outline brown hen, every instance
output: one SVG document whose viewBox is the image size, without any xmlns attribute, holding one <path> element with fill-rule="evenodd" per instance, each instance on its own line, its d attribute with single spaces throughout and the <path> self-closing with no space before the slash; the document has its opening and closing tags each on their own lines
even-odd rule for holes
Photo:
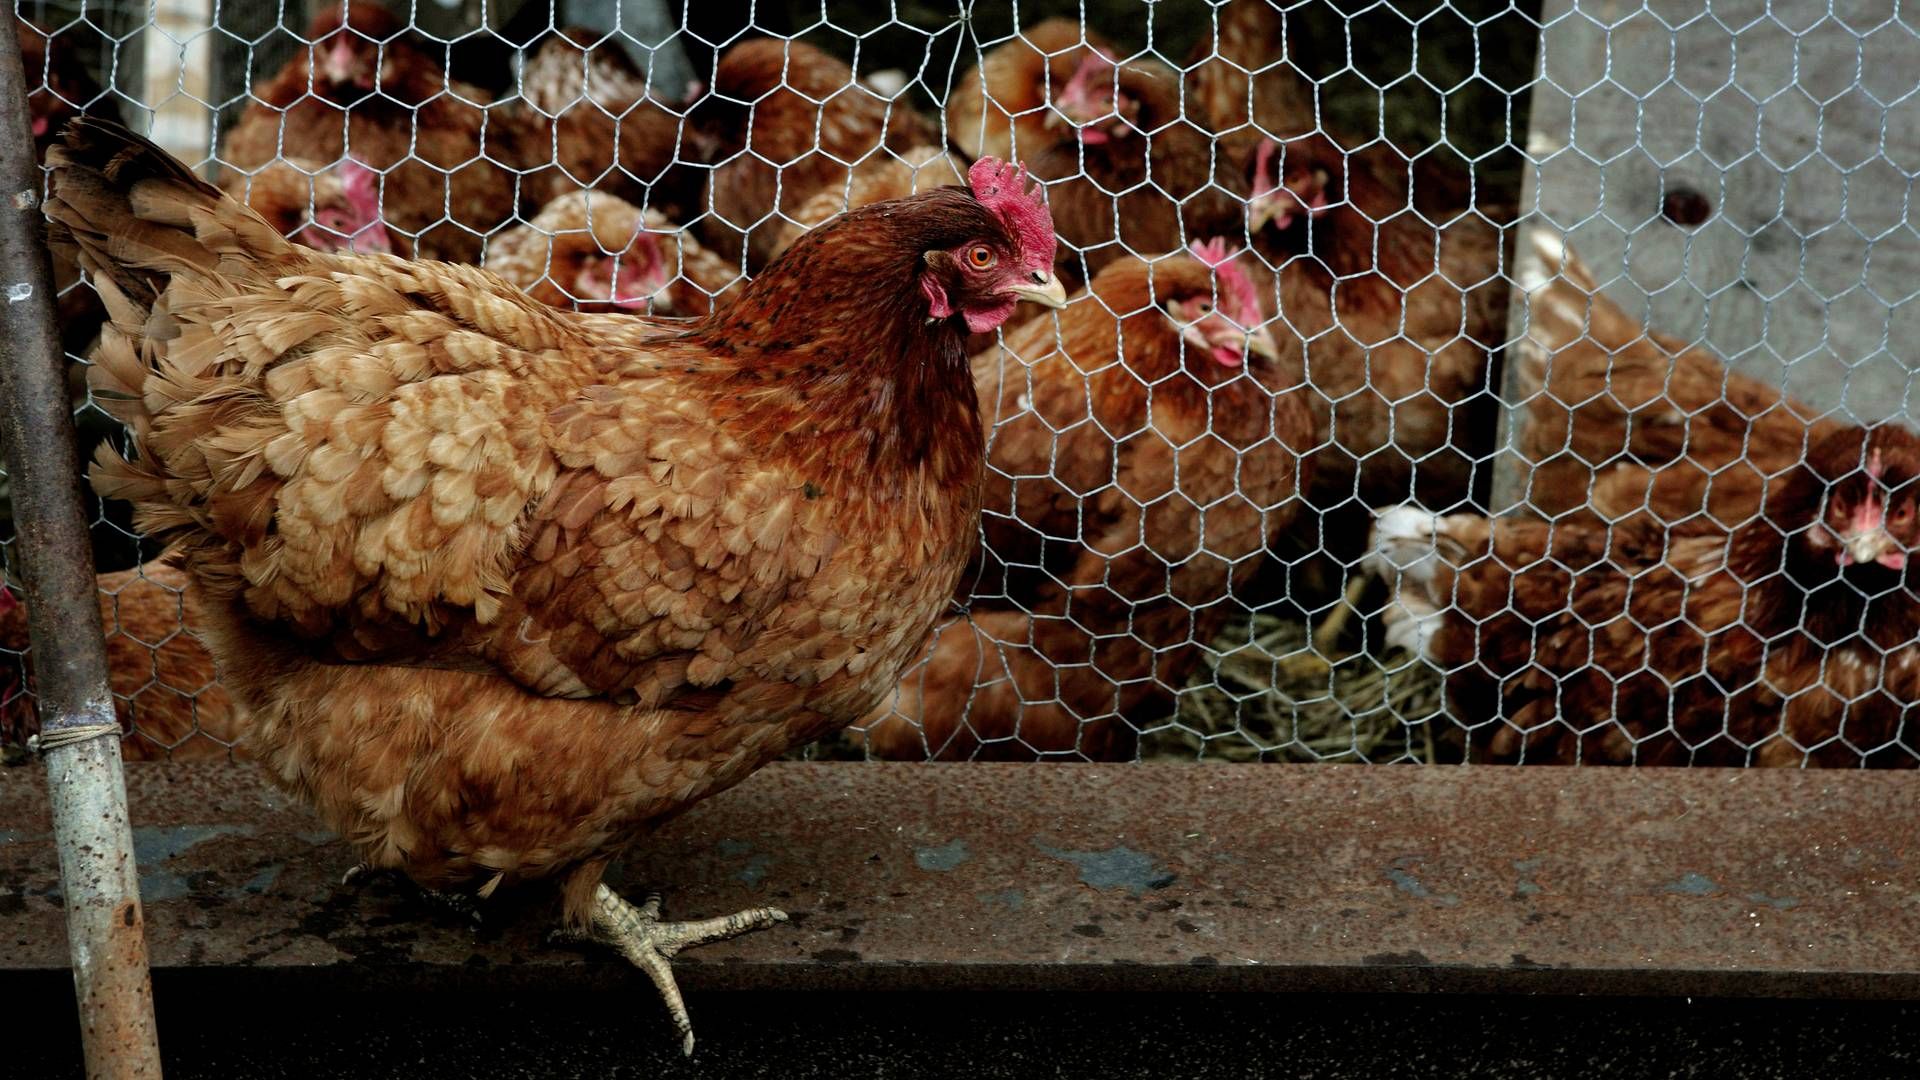
<svg viewBox="0 0 1920 1080">
<path fill-rule="evenodd" d="M 1312 444 L 1315 427 L 1294 367 L 1280 362 L 1252 279 L 1217 241 L 1192 256 L 1114 262 L 1054 320 L 1040 319 L 1006 335 L 1006 347 L 975 356 L 975 377 L 991 426 L 980 570 L 971 580 L 973 617 L 942 628 L 924 665 L 908 669 L 897 699 L 877 709 L 864 739 L 879 757 L 1014 759 L 1056 754 L 1111 761 L 1133 755 L 1138 723 L 1162 716 L 1208 642 L 1235 611 L 1234 590 L 1247 584 L 1270 540 L 1288 527 L 1298 507 L 1299 455 Z"/>
<path fill-rule="evenodd" d="M 50 155 L 55 241 L 75 245 L 113 315 L 90 374 L 132 431 L 135 456 L 100 455 L 92 480 L 103 496 L 134 501 L 142 531 L 180 545 L 227 687 L 252 715 L 251 747 L 273 778 L 308 803 L 375 868 L 400 870 L 428 889 L 491 892 L 502 883 L 557 878 L 572 931 L 617 948 L 656 982 L 691 1050 L 691 1030 L 668 963 L 680 949 L 782 920 L 768 908 L 694 924 L 662 923 L 657 902 L 634 907 L 601 883 L 608 862 L 659 825 L 786 751 L 860 719 L 890 691 L 953 592 L 976 535 L 984 438 L 963 339 L 1001 324 L 1021 298 L 1063 304 L 1047 210 L 1009 166 L 977 162 L 969 184 L 855 212 L 807 235 L 731 304 L 691 326 L 547 308 L 480 268 L 304 250 L 125 128 L 83 120 Z"/>
<path fill-rule="evenodd" d="M 536 206 L 546 204 L 568 192 L 585 189 L 602 191 L 651 209 L 684 213 L 694 208 L 704 171 L 690 166 L 706 152 L 684 123 L 685 103 L 663 99 L 619 45 L 595 31 L 568 27 L 550 34 L 533 52 L 520 76 L 524 129 L 515 131 L 516 163 L 532 171 L 526 182 L 527 195 Z"/>
<path fill-rule="evenodd" d="M 1678 523 L 1706 511 L 1723 526 L 1738 526 L 1759 511 L 1768 482 L 1798 466 L 1810 448 L 1846 426 L 1785 394 L 1778 386 L 1732 370 L 1705 349 L 1650 330 L 1606 296 L 1579 257 L 1557 237 L 1538 229 L 1532 237 L 1544 274 L 1528 284 L 1529 330 L 1520 347 L 1520 394 L 1528 409 L 1517 445 L 1531 472 L 1526 504 L 1542 516 L 1590 515 L 1613 520 L 1648 509 L 1657 523 Z"/>
<path fill-rule="evenodd" d="M 947 107 L 947 123 L 961 149 L 1013 142 L 1016 157 L 1048 185 L 1048 198 L 1063 245 L 1063 269 L 1079 281 L 1126 254 L 1148 257 L 1179 250 L 1191 235 L 1207 235 L 1238 224 L 1238 203 L 1210 182 L 1212 149 L 1208 136 L 1183 116 L 1180 75 L 1151 58 L 1115 63 L 1111 49 L 1096 37 L 1082 39 L 1078 25 L 1058 19 L 1044 22 L 986 54 L 978 68 L 967 72 Z"/>
<path fill-rule="evenodd" d="M 510 229 L 490 243 L 484 266 L 544 304 L 584 311 L 649 311 L 659 315 L 700 316 L 744 289 L 745 283 L 736 266 L 718 258 L 656 210 L 643 211 L 614 195 L 601 192 L 573 192 L 554 199 L 530 222 Z"/>
<path fill-rule="evenodd" d="M 379 201 L 385 225 L 405 238 L 420 257 L 477 262 L 485 237 L 514 221 L 520 198 L 520 180 L 508 163 L 527 139 L 524 114 L 503 106 L 490 110 L 491 94 L 448 78 L 436 57 L 422 50 L 390 12 L 364 0 L 320 11 L 305 35 L 311 46 L 297 53 L 277 75 L 256 87 L 247 108 L 222 141 L 220 156 L 230 171 L 225 181 L 232 190 L 242 182 L 237 175 L 256 172 L 280 157 L 329 166 L 349 156 L 380 174 Z M 270 204 L 255 208 L 272 215 L 278 209 Z"/>
<path fill-rule="evenodd" d="M 245 732 L 245 717 L 217 681 L 213 660 L 200 636 L 205 623 L 196 597 L 188 589 L 188 574 L 165 558 L 131 569 L 98 577 L 102 621 L 105 628 L 110 683 L 118 718 L 127 735 L 121 746 L 125 760 L 203 760 L 227 757 Z M 21 654 L 29 662 L 28 681 L 13 671 L 9 687 L 0 694 L 0 744 L 20 745 L 40 730 L 33 700 L 24 693 L 31 681 L 27 610 L 10 592 L 0 588 L 0 649 Z"/>
<path fill-rule="evenodd" d="M 699 206 L 698 226 L 709 245 L 724 257 L 738 260 L 744 249 L 747 269 L 756 271 L 767 263 L 798 209 L 816 194 L 845 184 L 849 168 L 879 163 L 894 154 L 937 142 L 936 129 L 903 102 L 890 101 L 857 81 L 851 67 L 804 42 L 759 37 L 736 45 L 719 58 L 711 90 L 697 102 L 691 115 L 714 164 Z"/>
<path fill-rule="evenodd" d="M 1497 761 L 1856 767 L 1915 765 L 1903 725 L 1920 701 L 1920 574 L 1910 556 L 1920 545 L 1920 439 L 1900 427 L 1838 429 L 1766 493 L 1761 515 L 1729 531 L 1702 519 L 1665 531 L 1644 517 L 1614 525 L 1434 516 L 1411 507 L 1390 511 L 1377 523 L 1371 566 L 1397 587 L 1386 615 L 1389 639 L 1446 671 L 1452 717 L 1467 732 L 1471 758 Z"/>
</svg>

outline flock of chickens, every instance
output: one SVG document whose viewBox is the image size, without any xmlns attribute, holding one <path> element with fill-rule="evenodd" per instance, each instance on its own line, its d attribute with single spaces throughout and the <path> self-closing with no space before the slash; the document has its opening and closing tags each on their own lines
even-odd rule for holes
<svg viewBox="0 0 1920 1080">
<path fill-rule="evenodd" d="M 223 189 L 307 249 L 478 265 L 552 308 L 620 316 L 661 334 L 663 315 L 708 320 L 726 349 L 783 345 L 744 300 L 819 227 L 855 209 L 968 183 L 975 161 L 1008 159 L 1045 186 L 1066 306 L 1016 313 L 965 339 L 986 447 L 979 536 L 946 615 L 852 732 L 869 753 L 889 758 L 1131 758 L 1141 723 L 1163 717 L 1221 629 L 1246 611 L 1276 550 L 1321 550 L 1337 565 L 1390 582 L 1393 599 L 1356 634 L 1409 650 L 1446 672 L 1458 752 L 1475 761 L 1911 765 L 1900 726 L 1909 681 L 1904 553 L 1912 539 L 1907 431 L 1850 429 L 1643 327 L 1605 299 L 1572 253 L 1551 246 L 1517 358 L 1534 391 L 1519 440 L 1534 469 L 1528 499 L 1543 520 L 1488 522 L 1470 509 L 1495 447 L 1490 372 L 1506 333 L 1508 207 L 1486 200 L 1463 167 L 1326 132 L 1310 84 L 1288 64 L 1284 19 L 1266 0 L 1228 3 L 1182 68 L 1125 52 L 1075 21 L 1045 20 L 986 50 L 933 118 L 865 84 L 840 60 L 798 41 L 742 39 L 685 100 L 663 100 L 615 44 L 561 31 L 528 48 L 517 96 L 501 100 L 450 78 L 404 24 L 370 2 L 324 12 L 219 143 Z M 214 677 L 205 618 L 177 555 L 101 581 L 129 757 L 223 755 L 252 722 Z M 42 149 L 97 91 L 46 36 L 21 26 Z M 337 614 L 304 626 L 360 661 L 408 648 Z M 629 574 L 594 602 L 610 612 L 652 603 L 657 586 Z M 90 342 L 104 317 L 86 288 L 68 291 L 62 318 Z M 794 265 L 795 301 L 829 311 L 838 295 L 815 267 Z M 580 559 L 522 526 L 513 534 L 528 559 Z M 412 633 L 445 636 L 444 598 L 418 609 Z M 33 723 L 17 691 L 0 717 L 15 738 Z M 0 611 L 0 644 L 24 648 L 24 616 Z M 1333 596 L 1293 596 L 1302 609 L 1328 608 Z M 718 488 L 680 496 L 717 508 Z M 580 614 L 598 633 L 613 616 Z"/>
</svg>

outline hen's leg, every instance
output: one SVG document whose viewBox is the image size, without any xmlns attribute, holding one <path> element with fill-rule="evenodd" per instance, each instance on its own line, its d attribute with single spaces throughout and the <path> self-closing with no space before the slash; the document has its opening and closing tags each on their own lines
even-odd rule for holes
<svg viewBox="0 0 1920 1080">
<path fill-rule="evenodd" d="M 787 921 L 788 915 L 775 908 L 752 908 L 727 916 L 692 922 L 662 922 L 662 898 L 651 893 L 640 906 L 632 905 L 604 884 L 596 886 L 590 930 L 584 936 L 561 930 L 557 936 L 563 939 L 584 938 L 614 948 L 651 978 L 667 1007 L 677 1031 L 683 1036 L 683 1053 L 691 1055 L 695 1041 L 690 1020 L 671 968 L 671 959 L 684 949 L 731 938 Z"/>
</svg>

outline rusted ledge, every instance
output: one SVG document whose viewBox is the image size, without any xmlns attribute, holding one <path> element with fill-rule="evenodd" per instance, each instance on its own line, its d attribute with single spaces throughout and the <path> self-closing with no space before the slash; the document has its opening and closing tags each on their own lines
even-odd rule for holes
<svg viewBox="0 0 1920 1080">
<path fill-rule="evenodd" d="M 972 988 L 1417 991 L 1920 998 L 1920 905 L 1914 904 L 1920 776 L 1860 773 L 1155 765 L 1103 766 L 780 764 L 688 814 L 627 862 L 625 886 L 668 885 L 670 911 L 697 916 L 773 901 L 795 914 L 793 924 L 682 957 L 682 981 L 697 989 Z M 392 884 L 357 891 L 336 884 L 350 856 L 247 766 L 129 766 L 128 779 L 155 968 L 322 980 L 346 986 L 485 984 L 613 985 L 634 977 L 608 957 L 543 945 L 552 913 L 543 900 L 498 908 L 477 931 Z M 0 772 L 0 969 L 43 971 L 68 965 L 45 797 L 35 770 Z"/>
</svg>

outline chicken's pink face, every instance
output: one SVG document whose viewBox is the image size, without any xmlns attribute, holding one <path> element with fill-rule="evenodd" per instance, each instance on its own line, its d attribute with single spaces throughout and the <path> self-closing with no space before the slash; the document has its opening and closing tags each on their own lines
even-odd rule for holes
<svg viewBox="0 0 1920 1080">
<path fill-rule="evenodd" d="M 1051 127 L 1067 126 L 1072 128 L 1081 143 L 1088 146 L 1096 146 L 1135 135 L 1140 104 L 1117 87 L 1114 76 L 1116 66 L 1112 59 L 1092 50 L 1059 91 L 1044 121 Z"/>
<path fill-rule="evenodd" d="M 1324 154 L 1311 152 L 1319 147 L 1319 140 L 1310 138 L 1283 144 L 1264 138 L 1256 151 L 1250 180 L 1252 193 L 1247 205 L 1250 231 L 1256 233 L 1270 225 L 1281 232 L 1289 229 L 1299 220 L 1318 217 L 1332 208 L 1335 163 L 1323 160 Z"/>
<path fill-rule="evenodd" d="M 574 269 L 568 290 L 576 300 L 596 306 L 604 305 L 623 310 L 646 310 L 658 300 L 675 275 L 675 267 L 664 255 L 657 235 L 641 232 L 626 250 L 617 256 L 604 253 L 591 236 L 584 236 L 570 260 Z"/>
<path fill-rule="evenodd" d="M 932 320 L 943 320 L 959 314 L 971 333 L 989 333 L 1005 323 L 1022 299 L 1058 309 L 1065 306 L 1065 291 L 1052 269 L 1058 244 L 1048 209 L 1036 190 L 1027 189 L 1024 171 L 991 157 L 980 159 L 969 171 L 969 185 L 977 201 L 998 221 L 1000 228 L 950 248 L 926 253 L 919 281 Z"/>
<path fill-rule="evenodd" d="M 1191 254 L 1214 270 L 1215 286 L 1207 290 L 1174 295 L 1163 303 L 1169 317 L 1177 326 L 1192 355 L 1208 357 L 1218 368 L 1235 369 L 1242 367 L 1250 355 L 1276 361 L 1280 355 L 1265 318 L 1255 286 L 1245 269 L 1232 261 L 1236 253 L 1227 249 L 1224 239 L 1193 243 Z"/>
<path fill-rule="evenodd" d="M 314 44 L 313 84 L 316 92 L 337 102 L 348 103 L 373 92 L 379 84 L 381 72 L 381 49 L 378 43 L 349 28 L 343 27 Z"/>
<path fill-rule="evenodd" d="M 313 185 L 313 204 L 310 215 L 294 237 L 296 241 L 321 251 L 345 251 L 386 254 L 394 254 L 394 243 L 380 215 L 379 176 L 350 158 L 334 173 L 316 175 Z"/>
<path fill-rule="evenodd" d="M 1905 572 L 1911 554 L 1920 549 L 1920 514 L 1915 510 L 1920 501 L 1920 483 L 1910 469 L 1883 448 L 1870 444 L 1864 461 L 1839 477 L 1827 490 L 1820 522 L 1807 531 L 1806 543 L 1817 552 L 1830 556 L 1839 568 L 1874 565 Z M 1844 433 L 1835 439 L 1858 439 L 1858 433 Z M 1817 462 L 1815 470 L 1831 474 L 1840 470 L 1822 469 Z M 1876 432 L 1872 442 L 1880 441 Z"/>
</svg>

